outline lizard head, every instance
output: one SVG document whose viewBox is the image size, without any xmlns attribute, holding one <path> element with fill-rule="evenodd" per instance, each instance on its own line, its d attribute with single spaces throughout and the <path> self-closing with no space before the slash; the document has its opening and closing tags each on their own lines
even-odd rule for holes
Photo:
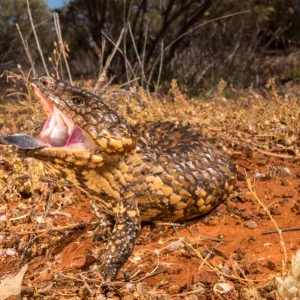
<svg viewBox="0 0 300 300">
<path fill-rule="evenodd" d="M 22 134 L 12 136 L 5 138 L 7 144 L 13 144 L 24 150 L 23 141 L 28 144 L 37 144 L 38 146 L 29 147 L 30 156 L 35 156 L 41 158 L 53 157 L 58 161 L 65 161 L 74 162 L 83 161 L 87 163 L 91 161 L 92 154 L 99 154 L 93 156 L 97 162 L 101 156 L 129 151 L 135 147 L 135 138 L 130 127 L 126 124 L 127 123 L 105 104 L 102 99 L 89 92 L 59 80 L 49 77 L 41 77 L 31 81 L 30 86 L 34 97 L 42 104 L 48 115 L 47 119 L 41 131 L 35 138 Z"/>
<path fill-rule="evenodd" d="M 122 152 L 133 146 L 132 135 L 131 131 L 128 125 L 98 97 L 89 92 L 50 77 L 41 77 L 32 81 L 30 86 L 34 96 L 44 107 L 48 114 L 48 117 L 38 138 L 50 147 L 63 147 L 71 149 L 100 149 L 109 153 L 116 152 Z"/>
</svg>

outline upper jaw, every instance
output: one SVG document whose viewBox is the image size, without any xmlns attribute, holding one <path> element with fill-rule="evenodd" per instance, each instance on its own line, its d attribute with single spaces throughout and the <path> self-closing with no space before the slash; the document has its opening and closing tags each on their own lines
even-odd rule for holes
<svg viewBox="0 0 300 300">
<path fill-rule="evenodd" d="M 36 81 L 39 79 L 34 79 L 30 84 L 30 88 L 35 98 L 36 99 L 42 104 L 47 113 L 51 113 L 53 110 L 53 105 L 49 99 L 47 99 L 41 91 L 40 86 L 41 85 L 39 81 Z"/>
</svg>

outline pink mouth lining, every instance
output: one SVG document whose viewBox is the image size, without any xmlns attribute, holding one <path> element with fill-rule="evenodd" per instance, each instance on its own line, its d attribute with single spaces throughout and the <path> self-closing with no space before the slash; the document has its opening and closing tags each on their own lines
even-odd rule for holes
<svg viewBox="0 0 300 300">
<path fill-rule="evenodd" d="M 53 112 L 49 114 L 49 115 L 45 123 L 41 132 L 37 137 L 39 139 L 43 142 L 51 147 L 58 147 L 81 148 L 86 148 L 84 143 L 85 141 L 85 136 L 82 131 L 71 119 L 60 112 L 56 107 L 51 107 L 53 108 Z"/>
<path fill-rule="evenodd" d="M 73 149 L 90 149 L 95 147 L 95 145 L 91 138 L 77 125 L 72 121 L 72 119 L 64 114 L 49 101 L 38 89 L 33 83 L 32 86 L 32 90 L 37 100 L 41 102 L 49 114 L 40 134 L 36 137 L 44 143 L 46 147 L 61 147 Z"/>
</svg>

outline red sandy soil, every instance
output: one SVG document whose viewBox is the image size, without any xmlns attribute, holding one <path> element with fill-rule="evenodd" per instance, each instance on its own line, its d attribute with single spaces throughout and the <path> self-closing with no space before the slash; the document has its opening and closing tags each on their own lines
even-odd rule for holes
<svg viewBox="0 0 300 300">
<path fill-rule="evenodd" d="M 237 154 L 232 158 L 239 166 L 238 183 L 239 195 L 223 204 L 211 213 L 202 218 L 183 224 L 144 224 L 133 254 L 120 273 L 113 299 L 261 299 L 249 297 L 258 293 L 266 299 L 278 299 L 274 277 L 286 274 L 289 269 L 291 257 L 300 247 L 299 231 L 282 232 L 283 246 L 280 241 L 280 237 L 266 211 L 258 202 L 250 191 L 246 179 L 257 177 L 267 173 L 267 164 L 279 165 L 290 170 L 270 178 L 257 178 L 253 185 L 258 197 L 267 207 L 279 228 L 291 228 L 300 227 L 300 159 L 286 160 L 255 154 L 250 159 Z M 100 242 L 92 242 L 91 237 L 95 221 L 88 199 L 82 192 L 65 187 L 59 190 L 54 187 L 47 221 L 53 223 L 38 225 L 36 237 L 27 252 L 23 264 L 28 263 L 29 267 L 23 282 L 23 293 L 29 299 L 92 299 L 91 292 L 102 291 L 99 287 L 101 282 L 95 267 L 100 262 L 98 258 L 105 245 Z M 30 235 L 20 231 L 31 231 L 37 216 L 42 213 L 46 205 L 50 189 L 44 182 L 45 189 L 40 196 L 30 197 L 26 194 L 20 199 L 0 204 L 0 217 L 5 215 L 6 220 L 0 221 L 1 231 L 1 249 L 16 249 L 15 255 L 0 255 L 0 276 L 17 271 L 19 262 Z M 227 282 L 235 288 L 223 295 L 213 291 L 216 282 Z M 21 216 L 31 211 L 31 215 L 17 220 L 8 220 L 16 216 L 16 209 L 22 210 Z M 10 170 L 9 164 L 2 157 L 0 167 Z M 61 231 L 55 230 L 47 232 L 43 228 L 64 227 Z M 58 215 L 55 211 L 68 213 L 64 216 Z M 130 284 L 122 280 L 131 277 Z M 285 250 L 288 259 L 285 266 Z M 264 234 L 275 229 L 274 233 Z M 81 224 L 75 228 L 70 225 Z"/>
</svg>

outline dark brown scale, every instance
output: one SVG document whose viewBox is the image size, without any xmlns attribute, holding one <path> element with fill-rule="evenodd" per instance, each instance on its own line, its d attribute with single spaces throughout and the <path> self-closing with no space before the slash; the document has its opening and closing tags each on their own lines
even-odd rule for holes
<svg viewBox="0 0 300 300">
<path fill-rule="evenodd" d="M 207 212 L 208 211 L 201 212 L 196 204 L 200 197 L 194 193 L 200 188 L 205 190 L 207 194 L 205 197 L 212 196 L 210 203 L 212 209 L 221 202 L 224 195 L 229 194 L 225 187 L 226 182 L 228 187 L 234 184 L 236 168 L 230 161 L 226 154 L 208 142 L 203 140 L 200 134 L 194 131 L 188 126 L 177 125 L 168 122 L 164 123 L 159 122 L 154 123 L 139 124 L 135 129 L 138 135 L 143 133 L 143 136 L 137 140 L 138 153 L 141 153 L 146 161 L 153 166 L 160 165 L 163 167 L 164 171 L 160 176 L 165 185 L 169 186 L 173 189 L 173 193 L 181 196 L 181 200 L 177 203 L 185 203 L 184 214 L 180 216 L 172 214 L 176 210 L 176 206 L 169 203 L 162 204 L 158 209 L 163 210 L 158 214 L 153 216 L 152 220 L 159 220 L 163 219 L 172 220 L 188 219 Z M 153 206 L 154 200 L 149 199 L 140 206 L 142 219 L 151 219 L 151 217 L 143 218 L 143 212 L 146 214 L 148 208 Z"/>
<path fill-rule="evenodd" d="M 27 151 L 27 155 L 33 156 L 45 161 L 49 168 L 53 168 L 57 176 L 62 176 L 75 185 L 83 189 L 94 197 L 91 202 L 100 223 L 95 237 L 107 241 L 107 250 L 103 258 L 102 275 L 107 280 L 114 280 L 120 269 L 131 254 L 140 229 L 141 221 L 166 220 L 173 221 L 191 219 L 209 212 L 232 193 L 236 174 L 236 168 L 225 153 L 201 137 L 199 133 L 188 126 L 178 125 L 168 122 L 160 122 L 139 124 L 133 129 L 120 117 L 103 103 L 101 99 L 87 92 L 47 77 L 43 77 L 33 82 L 39 91 L 60 110 L 61 109 L 92 137 L 100 147 L 83 151 L 78 151 L 73 155 L 71 150 L 59 149 L 55 151 L 46 148 L 32 151 Z M 82 113 L 74 113 L 78 109 L 72 106 L 71 98 L 78 95 L 84 99 L 85 106 L 80 108 Z M 94 167 L 94 159 L 100 156 L 104 161 Z M 40 83 L 45 81 L 46 85 Z"/>
</svg>

